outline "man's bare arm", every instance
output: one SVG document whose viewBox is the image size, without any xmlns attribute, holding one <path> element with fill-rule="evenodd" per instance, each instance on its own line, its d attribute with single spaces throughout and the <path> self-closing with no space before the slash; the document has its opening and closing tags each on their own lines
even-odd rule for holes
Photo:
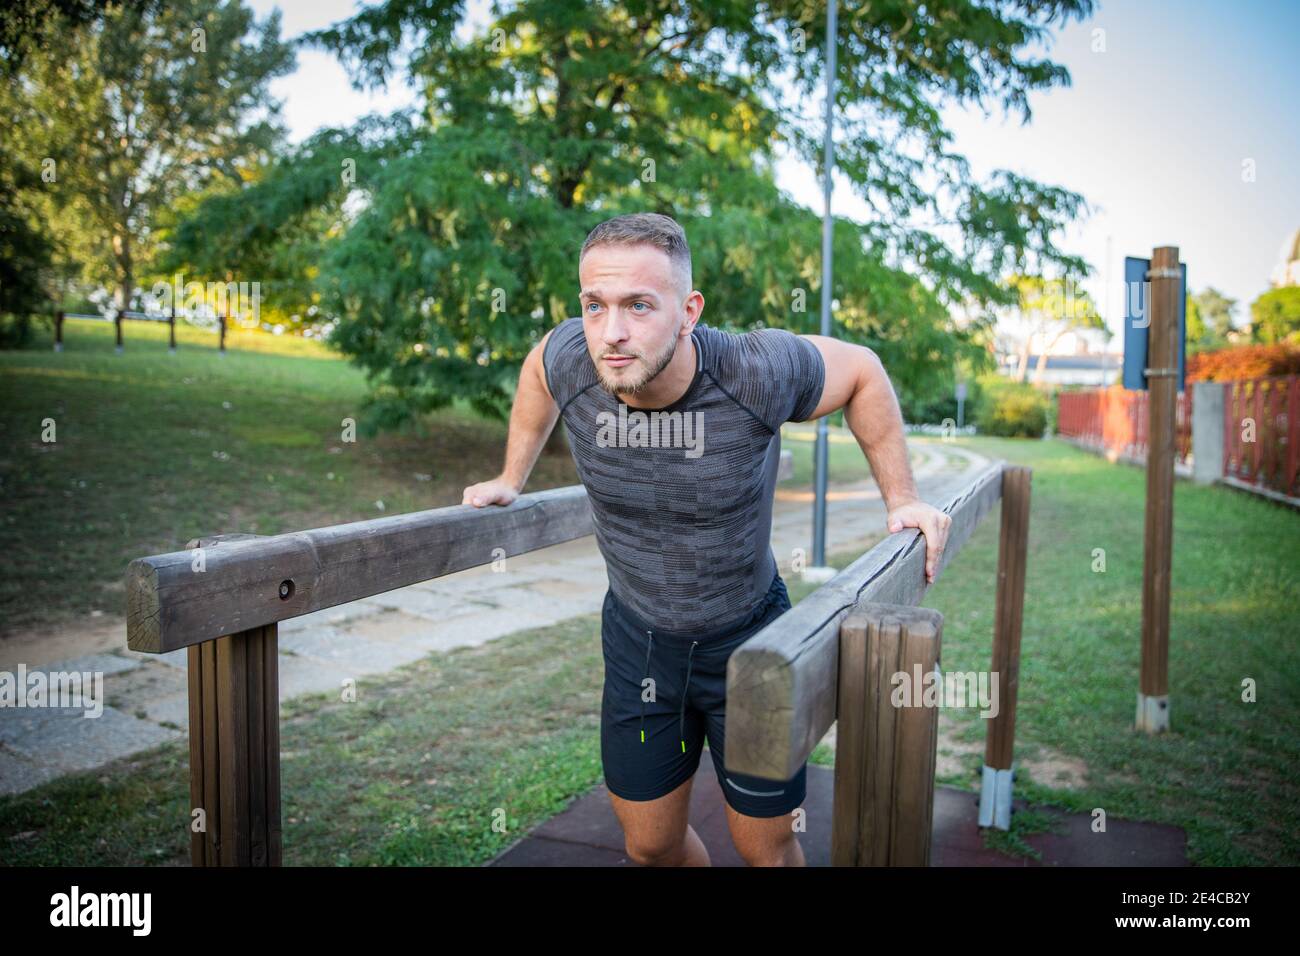
<svg viewBox="0 0 1300 956">
<path fill-rule="evenodd" d="M 842 408 L 846 424 L 854 435 L 871 465 L 871 469 L 888 509 L 892 510 L 919 498 L 911 468 L 904 435 L 901 411 L 891 384 L 877 356 L 869 348 L 818 335 L 804 335 L 821 351 L 826 369 L 824 391 L 811 418 L 818 418 Z"/>
<path fill-rule="evenodd" d="M 548 389 L 542 364 L 542 352 L 549 337 L 550 331 L 528 354 L 522 366 L 509 422 L 505 462 L 501 473 L 496 478 L 464 488 L 462 504 L 480 507 L 491 504 L 509 505 L 522 490 L 537 459 L 559 416 L 559 410 Z"/>
<path fill-rule="evenodd" d="M 815 419 L 843 408 L 845 421 L 867 458 L 886 505 L 888 531 L 895 532 L 909 526 L 922 529 L 927 545 L 926 576 L 931 581 L 945 546 L 951 517 L 920 500 L 912 472 L 897 398 L 879 358 L 869 348 L 818 335 L 804 335 L 822 354 L 826 371 L 822 396 L 811 418 Z"/>
</svg>

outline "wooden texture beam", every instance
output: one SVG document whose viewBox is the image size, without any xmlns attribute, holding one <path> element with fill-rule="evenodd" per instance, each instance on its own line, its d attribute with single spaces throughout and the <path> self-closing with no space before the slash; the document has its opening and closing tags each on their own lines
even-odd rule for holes
<svg viewBox="0 0 1300 956">
<path fill-rule="evenodd" d="M 163 653 L 377 594 L 587 535 L 593 530 L 590 506 L 584 487 L 573 486 L 520 496 L 512 505 L 481 508 L 461 505 L 272 536 L 225 535 L 191 541 L 192 549 L 135 559 L 126 570 L 128 647 L 137 651 Z"/>
<path fill-rule="evenodd" d="M 188 647 L 190 727 L 191 859 L 193 866 L 280 866 L 281 860 L 280 753 L 278 690 L 277 625 L 271 624 Z"/>
<path fill-rule="evenodd" d="M 997 770 L 1010 770 L 1012 765 L 1026 573 L 1032 470 L 1024 467 L 1008 467 L 1004 473 L 996 600 L 991 672 L 998 675 L 1001 697 L 997 715 L 988 719 L 985 766 Z"/>
<path fill-rule="evenodd" d="M 939 709 L 912 698 L 905 706 L 894 706 L 895 674 L 902 674 L 911 685 L 914 673 L 931 674 L 939 666 L 943 615 L 931 609 L 866 603 L 852 610 L 841 622 L 832 845 L 832 866 L 929 866 L 933 814 L 934 782 Z"/>
</svg>

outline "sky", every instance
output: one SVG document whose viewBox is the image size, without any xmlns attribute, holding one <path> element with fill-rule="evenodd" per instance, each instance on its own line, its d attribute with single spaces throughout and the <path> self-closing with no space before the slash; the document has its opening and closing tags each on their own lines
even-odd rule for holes
<svg viewBox="0 0 1300 956">
<path fill-rule="evenodd" d="M 1125 256 L 1149 257 L 1154 246 L 1177 245 L 1193 292 L 1212 286 L 1239 302 L 1234 318 L 1240 327 L 1249 322 L 1249 303 L 1265 290 L 1285 240 L 1300 226 L 1300 0 L 1111 0 L 1099 3 L 1089 19 L 1056 28 L 1044 54 L 1070 71 L 1071 85 L 1030 94 L 1031 121 L 951 107 L 942 114 L 953 135 L 952 148 L 968 158 L 977 181 L 999 167 L 1082 194 L 1092 213 L 1058 235 L 1058 245 L 1091 263 L 1096 273 L 1083 284 L 1116 334 L 1108 349 L 1120 350 L 1123 302 L 1122 261 Z M 323 126 L 345 125 L 363 114 L 414 104 L 417 96 L 402 84 L 371 95 L 352 90 L 342 64 L 325 52 L 302 50 L 294 73 L 271 84 L 294 143 Z M 260 19 L 277 6 L 282 11 L 282 35 L 290 38 L 348 17 L 358 6 L 353 0 L 247 0 Z M 822 188 L 811 166 L 785 159 L 777 165 L 777 183 L 803 205 L 822 212 Z M 832 206 L 834 213 L 864 222 L 870 210 L 837 178 Z M 487 22 L 487 0 L 468 0 L 469 24 Z"/>
</svg>

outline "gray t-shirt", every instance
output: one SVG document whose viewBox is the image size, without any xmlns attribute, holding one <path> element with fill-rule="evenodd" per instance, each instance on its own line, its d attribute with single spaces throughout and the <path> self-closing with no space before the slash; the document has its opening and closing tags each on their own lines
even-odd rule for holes
<svg viewBox="0 0 1300 956">
<path fill-rule="evenodd" d="M 697 371 L 687 391 L 668 407 L 654 411 L 628 406 L 600 386 L 579 316 L 566 319 L 553 330 L 542 356 L 547 385 L 563 417 L 576 467 L 593 509 L 595 535 L 608 569 L 612 594 L 650 627 L 688 635 L 715 632 L 745 618 L 766 595 L 777 569 L 770 545 L 772 505 L 780 448 L 780 425 L 787 421 L 806 421 L 820 400 L 826 374 L 821 354 L 811 342 L 783 329 L 764 329 L 735 334 L 697 324 L 691 333 L 697 354 Z"/>
</svg>

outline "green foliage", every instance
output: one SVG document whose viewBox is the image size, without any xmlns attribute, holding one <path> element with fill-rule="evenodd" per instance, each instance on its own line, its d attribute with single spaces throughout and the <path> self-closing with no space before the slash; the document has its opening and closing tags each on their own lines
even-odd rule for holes
<svg viewBox="0 0 1300 956">
<path fill-rule="evenodd" d="M 1007 287 L 1015 292 L 1015 316 L 1026 328 L 1019 346 L 1018 380 L 1024 381 L 1028 374 L 1028 361 L 1036 345 L 1039 360 L 1032 376 L 1035 383 L 1041 382 L 1049 354 L 1058 341 L 1068 333 L 1086 330 L 1100 330 L 1109 338 L 1105 323 L 1088 294 L 1079 287 L 1078 279 L 1089 273 L 1085 271 L 1061 278 L 1050 278 L 1039 275 L 1014 274 L 1006 280 Z"/>
<path fill-rule="evenodd" d="M 161 214 L 187 194 L 216 188 L 235 189 L 247 179 L 281 136 L 276 105 L 269 97 L 268 82 L 293 67 L 293 51 L 279 40 L 279 13 L 259 24 L 243 4 L 221 0 L 170 0 L 132 4 L 108 4 L 94 17 L 75 2 L 50 5 L 38 45 L 28 45 L 16 82 L 0 87 L 0 111 L 6 118 L 5 151 L 41 172 L 41 180 L 26 191 L 64 266 L 75 265 L 82 280 L 116 289 L 119 308 L 131 305 L 137 279 L 148 273 Z M 55 6 L 73 8 L 74 15 L 65 19 Z"/>
<path fill-rule="evenodd" d="M 23 325 L 27 324 L 26 314 L 48 307 L 46 290 L 53 253 L 53 245 L 41 230 L 37 213 L 30 203 L 28 190 L 39 181 L 39 175 L 23 159 L 16 157 L 13 162 L 0 163 L 0 315 L 18 313 L 14 320 Z"/>
<path fill-rule="evenodd" d="M 0 349 L 19 349 L 27 347 L 33 340 L 31 316 L 25 313 L 13 314 L 0 313 Z"/>
<path fill-rule="evenodd" d="M 1229 335 L 1234 329 L 1232 314 L 1237 304 L 1236 300 L 1227 297 L 1212 287 L 1207 287 L 1202 293 L 1188 296 L 1186 320 L 1186 345 L 1188 354 L 1211 351 L 1226 347 L 1229 343 Z"/>
<path fill-rule="evenodd" d="M 336 323 L 330 339 L 371 375 L 373 400 L 361 424 L 371 430 L 464 396 L 483 412 L 505 416 L 518 365 L 548 328 L 577 310 L 576 253 L 591 227 L 623 211 L 660 211 L 681 221 L 691 240 L 697 284 L 706 295 L 705 322 L 733 330 L 769 325 L 816 332 L 820 276 L 820 218 L 777 190 L 771 173 L 780 146 L 816 166 L 821 158 L 821 122 L 773 84 L 782 72 L 810 99 L 823 87 L 822 12 L 791 0 L 767 4 L 761 23 L 750 4 L 729 0 L 680 11 L 654 6 L 533 0 L 495 6 L 496 20 L 466 41 L 455 35 L 465 12 L 462 2 L 389 0 L 308 38 L 341 56 L 359 86 L 373 86 L 406 72 L 428 98 L 418 118 L 373 119 L 352 130 L 327 131 L 264 172 L 240 194 L 203 201 L 188 217 L 223 229 L 175 226 L 173 256 L 220 266 L 203 235 L 237 264 L 255 262 L 276 285 L 277 307 L 304 320 L 318 314 Z M 951 389 L 953 367 L 978 356 L 977 341 L 991 319 L 986 307 L 1009 299 L 996 277 L 1005 268 L 1081 270 L 1085 264 L 1056 247 L 1053 235 L 1083 209 L 1082 197 L 1000 170 L 976 184 L 963 158 L 950 153 L 933 98 L 1025 113 L 1027 92 L 1065 82 L 1065 70 L 1024 51 L 1053 21 L 1090 13 L 1090 0 L 934 6 L 908 0 L 842 20 L 838 78 L 841 102 L 837 169 L 880 214 L 867 223 L 835 222 L 835 336 L 875 348 L 898 385 L 919 398 Z M 960 255 L 917 222 L 953 221 L 961 234 Z M 948 318 L 955 305 L 974 317 L 960 330 Z"/>
<path fill-rule="evenodd" d="M 1271 290 L 1263 294 L 1251 303 L 1251 337 L 1254 342 L 1264 344 L 1275 344 L 1287 342 L 1300 342 L 1300 287 L 1288 286 Z"/>
<path fill-rule="evenodd" d="M 1050 401 L 1041 390 L 1029 384 L 1016 382 L 998 375 L 981 377 L 973 412 L 975 422 L 981 434 L 1004 437 L 1041 438 L 1048 424 Z"/>
<path fill-rule="evenodd" d="M 111 0 L 6 0 L 4 16 L 0 18 L 0 76 L 8 79 L 18 75 L 29 53 L 48 41 L 54 32 L 61 29 L 73 28 L 93 22 Z"/>
</svg>

